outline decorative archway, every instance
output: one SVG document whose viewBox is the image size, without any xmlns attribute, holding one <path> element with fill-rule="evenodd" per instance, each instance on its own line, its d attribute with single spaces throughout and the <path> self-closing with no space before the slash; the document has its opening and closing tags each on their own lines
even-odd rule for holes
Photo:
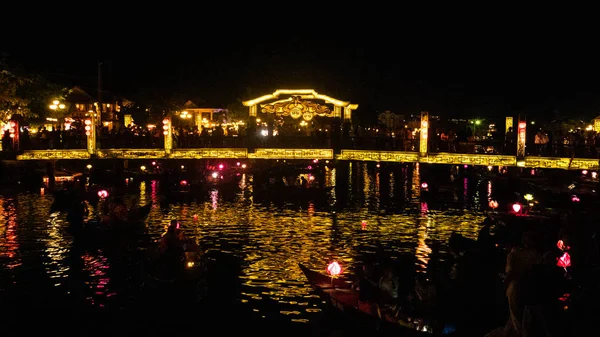
<svg viewBox="0 0 600 337">
<path fill-rule="evenodd" d="M 289 116 L 295 119 L 302 118 L 307 121 L 312 119 L 316 115 L 337 118 L 342 118 L 342 108 L 343 110 L 343 120 L 351 121 L 351 113 L 358 108 L 358 104 L 351 104 L 350 102 L 338 100 L 318 93 L 312 89 L 280 89 L 271 94 L 262 96 L 254 99 L 243 102 L 243 105 L 249 107 L 249 117 L 256 117 L 259 105 L 261 113 L 272 113 L 281 116 Z M 326 103 L 324 104 L 313 103 L 313 99 L 322 100 Z M 333 110 L 328 106 L 325 104 L 329 104 L 333 106 Z M 277 100 L 269 103 L 262 103 L 273 100 Z M 282 96 L 289 96 L 286 98 L 279 98 Z"/>
</svg>

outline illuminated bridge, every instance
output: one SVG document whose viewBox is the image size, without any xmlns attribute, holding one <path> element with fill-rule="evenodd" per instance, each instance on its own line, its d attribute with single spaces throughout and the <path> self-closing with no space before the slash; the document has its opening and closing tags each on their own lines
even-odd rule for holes
<svg viewBox="0 0 600 337">
<path fill-rule="evenodd" d="M 278 90 L 271 94 L 243 102 L 249 109 L 248 134 L 256 134 L 256 130 L 251 128 L 256 125 L 258 108 L 265 115 L 285 116 L 309 122 L 314 116 L 329 117 L 333 118 L 331 144 L 317 143 L 317 147 L 331 147 L 329 148 L 314 148 L 315 142 L 310 146 L 298 146 L 294 148 L 268 147 L 261 147 L 261 141 L 249 139 L 236 146 L 228 147 L 173 148 L 173 130 L 170 116 L 163 120 L 164 147 L 151 149 L 98 148 L 96 128 L 97 122 L 92 115 L 86 122 L 87 148 L 83 149 L 55 150 L 33 150 L 17 151 L 13 159 L 19 160 L 120 159 L 232 159 L 269 160 L 273 159 L 294 160 L 314 160 L 363 161 L 409 163 L 496 166 L 514 166 L 530 168 L 579 169 L 595 170 L 599 168 L 599 159 L 525 156 L 526 122 L 518 120 L 517 132 L 516 155 L 448 153 L 432 153 L 428 152 L 429 116 L 427 112 L 421 113 L 419 133 L 416 145 L 411 147 L 412 151 L 383 151 L 371 149 L 356 149 L 356 146 L 348 146 L 347 136 L 342 135 L 340 130 L 350 125 L 352 112 L 358 105 L 332 98 L 318 93 L 311 89 Z M 513 117 L 506 117 L 506 128 L 513 127 Z M 323 105 L 314 103 L 314 99 L 324 101 Z"/>
<path fill-rule="evenodd" d="M 100 159 L 261 159 L 310 160 L 317 159 L 328 160 L 412 163 L 470 165 L 493 166 L 518 166 L 532 168 L 577 169 L 595 170 L 599 168 L 597 159 L 578 158 L 524 157 L 524 161 L 517 161 L 517 156 L 501 155 L 448 153 L 428 153 L 423 155 L 417 152 L 389 151 L 359 150 L 341 150 L 339 154 L 334 154 L 334 149 L 276 149 L 258 148 L 251 152 L 244 148 L 204 148 L 200 149 L 174 149 L 168 153 L 164 150 L 152 149 L 109 149 L 97 150 L 95 155 L 91 155 L 87 150 L 30 150 L 16 156 L 16 160 L 40 160 L 85 159 L 95 158 Z"/>
</svg>

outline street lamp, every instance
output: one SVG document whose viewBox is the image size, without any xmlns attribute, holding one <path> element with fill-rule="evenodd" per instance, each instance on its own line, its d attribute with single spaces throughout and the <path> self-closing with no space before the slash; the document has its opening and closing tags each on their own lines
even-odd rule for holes
<svg viewBox="0 0 600 337">
<path fill-rule="evenodd" d="M 61 103 L 57 100 L 54 100 L 49 106 L 50 109 L 53 110 L 62 110 L 66 108 L 65 104 Z"/>
</svg>

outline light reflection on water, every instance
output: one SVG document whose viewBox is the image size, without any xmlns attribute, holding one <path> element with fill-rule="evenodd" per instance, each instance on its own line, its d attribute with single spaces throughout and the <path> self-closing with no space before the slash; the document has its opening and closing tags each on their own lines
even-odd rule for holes
<svg viewBox="0 0 600 337">
<path fill-rule="evenodd" d="M 263 316 L 284 316 L 293 321 L 306 322 L 321 309 L 321 305 L 298 267 L 298 262 L 325 271 L 326 264 L 334 259 L 341 263 L 345 274 L 351 274 L 363 259 L 380 255 L 396 258 L 412 257 L 416 270 L 425 271 L 429 262 L 430 241 L 446 242 L 451 232 L 457 231 L 474 238 L 483 218 L 482 214 L 462 209 L 441 212 L 425 200 L 420 200 L 420 164 L 392 168 L 390 172 L 362 163 L 355 163 L 343 169 L 331 169 L 326 172 L 326 185 L 338 184 L 349 195 L 332 194 L 326 203 L 300 202 L 281 205 L 255 200 L 252 194 L 252 176 L 243 174 L 233 197 L 217 189 L 210 191 L 205 201 L 159 206 L 159 185 L 156 181 L 139 183 L 139 201 L 141 205 L 151 201 L 156 204 L 150 214 L 147 226 L 150 239 L 158 238 L 171 219 L 181 220 L 188 235 L 196 237 L 206 250 L 216 250 L 234 255 L 241 261 L 241 290 L 240 301 Z M 15 277 L 14 270 L 40 268 L 35 265 L 41 261 L 47 282 L 64 293 L 75 293 L 92 306 L 107 306 L 118 302 L 120 306 L 133 296 L 130 292 L 137 284 L 124 286 L 109 276 L 114 266 L 113 254 L 91 247 L 73 252 L 73 239 L 65 230 L 66 222 L 63 216 L 49 222 L 48 210 L 52 200 L 50 194 L 25 193 L 16 198 L 0 197 L 0 264 L 2 268 L 0 291 L 9 277 Z M 130 273 L 140 273 L 138 268 L 120 266 Z M 73 280 L 85 280 L 74 289 Z M 491 186 L 483 183 L 487 193 Z M 396 209 L 390 209 L 389 204 L 397 205 Z M 464 179 L 464 191 L 469 186 Z M 346 203 L 331 206 L 332 202 Z"/>
</svg>

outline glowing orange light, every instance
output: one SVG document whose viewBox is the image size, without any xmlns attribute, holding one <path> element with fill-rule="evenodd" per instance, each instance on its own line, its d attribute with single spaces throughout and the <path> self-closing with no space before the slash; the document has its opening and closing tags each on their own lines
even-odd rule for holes
<svg viewBox="0 0 600 337">
<path fill-rule="evenodd" d="M 361 229 L 364 230 L 367 228 L 367 223 L 364 219 L 361 223 Z"/>
<path fill-rule="evenodd" d="M 335 276 L 339 275 L 342 271 L 342 269 L 338 262 L 334 261 L 328 265 L 327 270 L 327 271 L 330 275 Z"/>
<path fill-rule="evenodd" d="M 498 207 L 499 205 L 497 201 L 493 200 L 490 200 L 489 203 L 489 207 L 493 209 L 499 208 Z"/>
<path fill-rule="evenodd" d="M 165 119 L 167 118 L 163 119 L 162 123 L 163 121 L 163 124 L 168 124 L 169 123 L 169 119 Z"/>
<path fill-rule="evenodd" d="M 87 125 L 91 125 L 91 120 L 87 119 L 85 121 L 86 126 Z"/>
<path fill-rule="evenodd" d="M 570 246 L 565 245 L 564 241 L 562 240 L 558 240 L 557 245 L 557 246 L 560 250 L 565 251 L 570 249 Z"/>
</svg>

